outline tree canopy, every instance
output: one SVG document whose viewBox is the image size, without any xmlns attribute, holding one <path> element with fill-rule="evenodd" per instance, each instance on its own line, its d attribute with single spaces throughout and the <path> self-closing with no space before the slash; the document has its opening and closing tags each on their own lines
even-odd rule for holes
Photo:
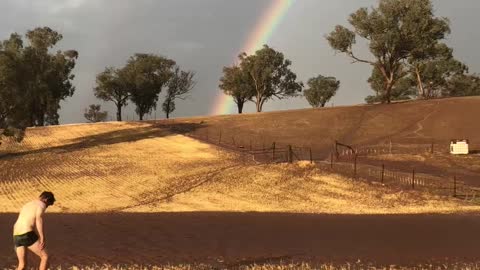
<svg viewBox="0 0 480 270">
<path fill-rule="evenodd" d="M 251 100 L 255 92 L 255 87 L 252 79 L 248 73 L 243 71 L 238 65 L 236 65 L 229 67 L 223 67 L 223 75 L 220 80 L 219 88 L 227 95 L 231 95 L 233 99 L 237 106 L 238 112 L 240 115 L 243 111 L 243 107 L 246 102 Z"/>
<path fill-rule="evenodd" d="M 227 94 L 232 95 L 241 113 L 245 101 L 252 99 L 256 104 L 256 111 L 261 113 L 264 103 L 273 98 L 282 99 L 295 96 L 302 91 L 303 84 L 296 81 L 297 75 L 290 70 L 291 61 L 284 58 L 283 53 L 276 51 L 265 44 L 262 49 L 258 50 L 252 56 L 245 53 L 239 55 L 240 62 L 239 66 L 228 67 L 224 68 L 224 75 L 221 80 L 220 88 Z"/>
<path fill-rule="evenodd" d="M 136 111 L 139 116 L 140 120 L 143 120 L 144 115 L 149 113 L 156 107 L 160 92 L 162 91 L 162 87 L 165 86 L 173 75 L 172 69 L 175 65 L 175 61 L 159 56 L 151 54 L 134 54 L 128 61 L 126 66 L 122 70 L 122 76 L 125 82 L 125 85 L 130 93 L 130 99 L 136 106 Z"/>
<path fill-rule="evenodd" d="M 245 52 L 239 55 L 241 69 L 248 74 L 253 82 L 254 89 L 253 98 L 256 104 L 257 112 L 261 112 L 266 101 L 273 98 L 282 99 L 297 96 L 302 90 L 303 84 L 296 81 L 297 75 L 290 70 L 291 60 L 285 59 L 283 53 L 276 51 L 265 44 L 262 49 L 256 51 L 254 55 L 247 55 Z"/>
<path fill-rule="evenodd" d="M 395 84 L 408 73 L 405 65 L 410 59 L 410 63 L 431 58 L 432 52 L 440 40 L 444 39 L 446 35 L 450 33 L 449 22 L 446 18 L 435 17 L 433 13 L 433 7 L 430 0 L 380 0 L 378 6 L 370 10 L 366 8 L 361 8 L 354 13 L 350 15 L 349 22 L 354 30 L 338 25 L 327 37 L 330 46 L 337 51 L 347 54 L 355 62 L 369 64 L 383 76 L 384 82 L 381 96 L 383 102 L 391 103 L 392 95 L 392 90 Z M 353 51 L 357 36 L 366 40 L 373 59 L 371 60 L 357 56 Z"/>
<path fill-rule="evenodd" d="M 324 107 L 327 102 L 335 95 L 340 86 L 340 82 L 334 77 L 325 77 L 319 74 L 319 76 L 309 79 L 307 83 L 308 89 L 304 90 L 304 95 L 311 106 L 315 108 L 320 107 Z"/>
<path fill-rule="evenodd" d="M 117 121 L 122 121 L 122 108 L 128 104 L 128 100 L 131 95 L 123 78 L 121 72 L 123 71 L 111 67 L 107 67 L 104 71 L 98 74 L 96 78 L 96 85 L 94 88 L 94 93 L 96 97 L 102 100 L 106 101 L 110 101 L 114 103 L 117 109 L 116 116 Z"/>
<path fill-rule="evenodd" d="M 108 112 L 106 111 L 101 111 L 101 105 L 96 104 L 92 104 L 87 108 L 85 110 L 84 116 L 87 121 L 92 123 L 101 122 L 105 121 L 106 120 L 108 116 Z"/>
<path fill-rule="evenodd" d="M 11 34 L 9 39 L 0 42 L 0 128 L 5 135 L 21 134 L 24 129 L 29 126 L 42 126 L 48 124 L 58 124 L 59 120 L 58 110 L 60 109 L 60 102 L 73 95 L 75 88 L 72 83 L 74 77 L 72 73 L 78 57 L 78 51 L 72 50 L 51 52 L 50 50 L 62 39 L 62 35 L 48 27 L 42 27 L 27 31 L 26 36 L 26 47 L 21 35 L 15 33 Z"/>
<path fill-rule="evenodd" d="M 165 99 L 162 105 L 162 108 L 166 115 L 167 120 L 170 115 L 175 109 L 175 100 L 178 99 L 184 100 L 188 97 L 187 94 L 193 89 L 195 85 L 195 80 L 194 82 L 193 78 L 196 74 L 192 71 L 183 71 L 176 65 L 173 75 L 170 79 L 167 85 L 167 89 Z"/>
</svg>

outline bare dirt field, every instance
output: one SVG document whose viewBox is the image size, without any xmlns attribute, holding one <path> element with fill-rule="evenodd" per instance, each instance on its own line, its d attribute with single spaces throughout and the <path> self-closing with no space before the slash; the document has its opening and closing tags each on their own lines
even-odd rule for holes
<svg viewBox="0 0 480 270">
<path fill-rule="evenodd" d="M 441 197 L 418 191 L 404 191 L 379 185 L 352 181 L 336 175 L 330 175 L 305 162 L 290 164 L 256 164 L 241 156 L 169 131 L 148 123 L 105 123 L 101 124 L 50 127 L 29 129 L 25 141 L 19 145 L 4 141 L 0 161 L 0 267 L 11 267 L 15 262 L 11 241 L 11 227 L 22 204 L 35 197 L 43 190 L 53 190 L 58 201 L 47 213 L 46 221 L 47 243 L 52 253 L 54 265 L 152 264 L 204 263 L 218 268 L 232 268 L 253 263 L 288 261 L 318 263 L 328 262 L 369 261 L 381 264 L 408 264 L 451 261 L 472 262 L 480 261 L 479 248 L 480 206 L 448 197 Z"/>
</svg>

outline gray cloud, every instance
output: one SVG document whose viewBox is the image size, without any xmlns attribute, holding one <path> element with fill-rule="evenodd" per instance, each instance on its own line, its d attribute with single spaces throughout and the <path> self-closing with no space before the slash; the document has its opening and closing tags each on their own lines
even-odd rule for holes
<svg viewBox="0 0 480 270">
<path fill-rule="evenodd" d="M 61 123 L 83 122 L 83 109 L 92 103 L 102 103 L 93 96 L 94 76 L 108 66 L 122 66 L 131 54 L 138 52 L 156 53 L 174 59 L 182 68 L 196 71 L 198 83 L 190 100 L 178 103 L 174 116 L 186 116 L 208 114 L 215 98 L 219 91 L 217 86 L 223 66 L 230 65 L 271 0 L 226 1 L 222 0 L 55 0 L 8 0 L 0 2 L 0 38 L 4 39 L 12 32 L 25 33 L 26 29 L 47 25 L 61 32 L 65 37 L 59 45 L 60 49 L 77 49 L 80 54 L 74 80 L 77 89 L 74 96 L 62 104 Z M 293 63 L 293 67 L 300 79 L 304 81 L 318 74 L 335 76 L 341 80 L 341 89 L 333 101 L 336 105 L 361 103 L 366 95 L 371 94 L 366 80 L 370 73 L 370 67 L 360 64 L 351 64 L 347 57 L 335 54 L 328 45 L 324 37 L 337 24 L 347 25 L 348 15 L 360 7 L 375 5 L 376 0 L 297 0 L 281 22 L 268 43 L 284 53 Z M 471 72 L 480 71 L 480 57 L 476 52 L 480 38 L 480 32 L 474 28 L 478 21 L 477 15 L 480 5 L 479 0 L 447 1 L 434 0 L 437 15 L 451 18 L 452 34 L 446 42 L 455 49 L 455 55 L 470 66 Z M 302 99 L 270 102 L 266 104 L 266 110 L 289 109 L 307 107 L 307 103 Z M 367 46 L 360 46 L 357 53 L 368 56 Z M 114 116 L 114 108 L 108 103 L 103 106 Z M 131 118 L 134 106 L 129 106 L 125 113 Z M 253 106 L 248 104 L 246 111 L 253 111 Z"/>
</svg>

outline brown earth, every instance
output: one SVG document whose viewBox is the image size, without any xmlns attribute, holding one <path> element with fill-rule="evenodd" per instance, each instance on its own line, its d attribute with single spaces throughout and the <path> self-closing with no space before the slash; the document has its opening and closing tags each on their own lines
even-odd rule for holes
<svg viewBox="0 0 480 270">
<path fill-rule="evenodd" d="M 50 127 L 29 129 L 23 144 L 4 142 L 0 151 L 4 154 L 0 159 L 0 267 L 10 267 L 15 261 L 11 243 L 11 227 L 20 206 L 46 189 L 53 191 L 59 201 L 47 212 L 46 227 L 49 247 L 54 255 L 54 263 L 66 265 L 119 264 L 150 264 L 203 262 L 221 267 L 236 266 L 257 262 L 287 260 L 318 262 L 372 261 L 381 264 L 410 264 L 451 260 L 465 262 L 480 261 L 478 229 L 480 225 L 479 206 L 448 197 L 441 197 L 420 191 L 407 191 L 359 182 L 328 174 L 307 163 L 267 165 L 255 164 L 237 155 L 164 129 L 156 123 L 106 123 L 102 124 Z M 479 116 L 480 98 L 470 98 L 383 105 L 268 113 L 243 116 L 228 116 L 175 120 L 185 131 L 203 133 L 208 125 L 210 137 L 221 129 L 225 140 L 232 134 L 259 133 L 283 143 L 311 144 L 319 149 L 328 149 L 335 138 L 365 143 L 391 137 L 400 143 L 423 143 L 429 140 L 422 137 L 438 134 L 436 141 L 441 142 L 450 137 L 467 137 L 474 141 L 480 137 L 472 112 Z M 471 158 L 472 167 L 466 166 L 471 171 L 478 165 L 476 158 Z M 437 128 L 436 123 L 445 123 L 455 128 Z M 457 125 L 447 114 L 448 110 L 459 120 Z M 392 121 L 398 115 L 402 115 L 403 122 Z M 411 112 L 423 112 L 422 119 Z M 413 158 L 421 162 L 424 157 Z"/>
<path fill-rule="evenodd" d="M 367 164 L 380 165 L 385 162 L 391 170 L 410 171 L 413 167 L 419 172 L 452 179 L 455 174 L 458 179 L 476 187 L 480 187 L 480 125 L 477 118 L 480 114 L 480 97 L 464 97 L 430 100 L 400 102 L 392 104 L 363 105 L 327 108 L 269 112 L 252 114 L 176 119 L 167 123 L 174 124 L 197 124 L 191 133 L 204 138 L 208 135 L 210 141 L 239 145 L 248 148 L 261 149 L 270 147 L 274 141 L 278 149 L 290 145 L 311 148 L 315 160 L 323 160 L 328 158 L 336 141 L 356 147 L 382 146 L 386 149 L 391 142 L 396 147 L 410 148 L 427 158 L 422 160 L 414 159 L 393 160 L 386 157 L 382 160 L 366 158 L 359 160 Z M 451 156 L 448 152 L 451 139 L 469 139 L 472 155 L 467 157 Z M 428 149 L 433 142 L 435 155 L 428 155 Z M 308 154 L 299 152 L 304 158 L 308 158 Z"/>
<path fill-rule="evenodd" d="M 254 144 L 258 146 L 262 143 L 262 139 L 270 143 L 274 141 L 300 146 L 309 146 L 319 150 L 327 148 L 329 153 L 335 140 L 352 145 L 370 145 L 390 142 L 408 144 L 429 144 L 433 142 L 444 151 L 448 151 L 450 139 L 469 138 L 475 151 L 480 149 L 480 126 L 476 118 L 480 113 L 480 97 L 455 98 L 401 102 L 390 104 L 362 105 L 327 108 L 291 110 L 237 115 L 230 115 L 207 117 L 181 118 L 174 119 L 174 123 L 198 123 L 203 122 L 197 131 L 206 133 L 206 129 L 210 129 L 210 136 L 218 138 L 220 131 L 224 140 L 230 140 L 234 136 L 238 140 L 252 138 Z"/>
<path fill-rule="evenodd" d="M 374 262 L 380 265 L 414 265 L 418 263 L 460 261 L 466 263 L 479 261 L 480 236 L 478 232 L 480 217 L 476 215 L 343 215 L 272 213 L 196 212 L 178 213 L 110 213 L 88 214 L 48 214 L 46 218 L 49 249 L 53 255 L 52 264 L 70 265 L 137 264 L 184 264 L 205 263 L 221 269 L 255 263 L 273 263 L 299 261 L 314 263 L 344 262 Z M 0 249 L 0 266 L 11 266 L 16 262 L 8 234 L 2 233 Z M 15 218 L 14 214 L 1 214 L 0 219 L 0 232 L 7 232 Z"/>
</svg>

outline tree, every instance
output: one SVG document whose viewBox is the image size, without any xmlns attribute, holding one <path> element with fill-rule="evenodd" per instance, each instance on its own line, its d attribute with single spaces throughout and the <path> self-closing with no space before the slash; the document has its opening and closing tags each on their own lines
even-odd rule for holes
<svg viewBox="0 0 480 270">
<path fill-rule="evenodd" d="M 407 74 L 404 63 L 413 56 L 418 59 L 426 58 L 430 49 L 437 45 L 438 41 L 443 39 L 450 32 L 449 21 L 445 18 L 434 17 L 432 3 L 428 0 L 379 0 L 379 7 L 370 9 L 362 8 L 350 15 L 349 22 L 353 27 L 354 31 L 339 25 L 327 37 L 330 46 L 337 51 L 347 54 L 354 62 L 366 63 L 379 71 L 385 82 L 382 91 L 382 102 L 390 103 L 393 86 Z M 368 43 L 370 52 L 375 60 L 363 59 L 354 54 L 353 49 L 357 36 L 364 38 Z"/>
<path fill-rule="evenodd" d="M 411 76 L 407 76 L 399 79 L 396 84 L 392 88 L 391 93 L 391 97 L 390 97 L 392 101 L 397 100 L 408 100 L 416 95 L 415 85 L 415 81 Z M 368 81 L 372 89 L 375 93 L 375 95 L 366 96 L 365 101 L 370 104 L 374 103 L 381 102 L 386 99 L 383 97 L 385 86 L 385 81 L 383 76 L 378 69 L 373 69 L 372 74 Z"/>
<path fill-rule="evenodd" d="M 47 27 L 43 27 L 28 31 L 26 35 L 29 45 L 21 51 L 24 68 L 24 78 L 28 81 L 24 84 L 25 89 L 28 93 L 28 98 L 25 102 L 29 103 L 30 109 L 30 126 L 42 126 L 46 124 L 58 124 L 59 117 L 58 113 L 61 101 L 73 95 L 75 88 L 72 83 L 74 76 L 71 72 L 75 66 L 78 56 L 78 52 L 74 50 L 63 51 L 58 51 L 55 53 L 48 52 L 63 38 L 61 34 Z"/>
<path fill-rule="evenodd" d="M 92 104 L 88 106 L 90 107 L 85 109 L 84 117 L 91 123 L 102 122 L 106 120 L 108 116 L 108 112 L 106 111 L 101 112 L 101 105 L 96 104 Z"/>
<path fill-rule="evenodd" d="M 238 113 L 242 115 L 244 105 L 247 101 L 251 100 L 255 92 L 255 88 L 252 79 L 249 74 L 244 72 L 239 66 L 235 65 L 231 67 L 223 67 L 223 75 L 220 79 L 220 83 L 219 88 L 227 95 L 232 96 L 234 101 L 237 105 Z"/>
<path fill-rule="evenodd" d="M 448 81 L 445 89 L 443 89 L 443 96 L 449 96 L 453 97 L 464 96 L 476 96 L 480 95 L 480 76 L 473 74 L 461 74 L 459 75 L 455 75 Z"/>
<path fill-rule="evenodd" d="M 130 94 L 130 99 L 136 106 L 136 111 L 139 116 L 140 120 L 143 120 L 144 115 L 149 113 L 156 107 L 159 96 L 163 86 L 167 84 L 167 83 L 173 75 L 172 68 L 175 64 L 175 61 L 163 57 L 151 54 L 134 54 L 128 61 L 126 66 L 122 70 L 121 75 Z"/>
<path fill-rule="evenodd" d="M 78 57 L 78 52 L 72 50 L 66 51 L 48 52 L 62 39 L 62 35 L 47 27 L 27 31 L 26 37 L 28 42 L 25 47 L 21 35 L 14 33 L 10 35 L 9 39 L 0 42 L 0 135 L 13 136 L 18 140 L 22 139 L 27 126 L 42 126 L 46 124 L 58 124 L 60 101 L 72 95 L 75 89 L 71 82 L 74 78 L 72 71 L 75 65 L 75 61 Z"/>
<path fill-rule="evenodd" d="M 304 95 L 311 106 L 316 108 L 320 107 L 324 107 L 327 102 L 335 95 L 340 86 L 340 81 L 337 81 L 335 77 L 325 77 L 321 75 L 310 79 L 307 83 L 309 88 L 304 91 Z"/>
<path fill-rule="evenodd" d="M 166 114 L 166 118 L 168 119 L 170 114 L 175 110 L 175 100 L 179 99 L 183 100 L 187 98 L 187 94 L 193 89 L 195 85 L 195 81 L 193 79 L 195 73 L 191 71 L 181 71 L 179 67 L 177 66 L 168 84 L 167 92 L 162 107 L 163 110 Z"/>
<path fill-rule="evenodd" d="M 264 45 L 262 49 L 256 51 L 254 55 L 247 55 L 245 52 L 239 55 L 240 62 L 240 67 L 242 71 L 248 74 L 253 83 L 254 94 L 252 95 L 256 105 L 257 112 L 261 112 L 265 102 L 275 97 L 281 99 L 296 96 L 302 91 L 303 84 L 300 82 L 296 82 L 297 75 L 290 70 L 291 60 L 285 59 L 283 53 L 278 52 L 266 45 Z"/>
<path fill-rule="evenodd" d="M 94 93 L 96 97 L 102 100 L 107 101 L 112 101 L 115 105 L 117 109 L 116 115 L 117 117 L 117 121 L 122 121 L 122 108 L 128 104 L 128 100 L 131 95 L 121 75 L 121 70 L 118 70 L 112 67 L 107 67 L 104 71 L 98 74 L 96 78 L 96 82 L 97 86 L 94 88 Z"/>
<path fill-rule="evenodd" d="M 13 137 L 20 142 L 23 138 L 25 130 L 29 123 L 29 112 L 25 102 L 27 97 L 23 85 L 25 81 L 22 77 L 22 70 L 21 51 L 23 47 L 23 43 L 20 36 L 16 34 L 12 34 L 9 39 L 0 43 L 0 144 L 2 136 L 9 136 Z"/>
</svg>

